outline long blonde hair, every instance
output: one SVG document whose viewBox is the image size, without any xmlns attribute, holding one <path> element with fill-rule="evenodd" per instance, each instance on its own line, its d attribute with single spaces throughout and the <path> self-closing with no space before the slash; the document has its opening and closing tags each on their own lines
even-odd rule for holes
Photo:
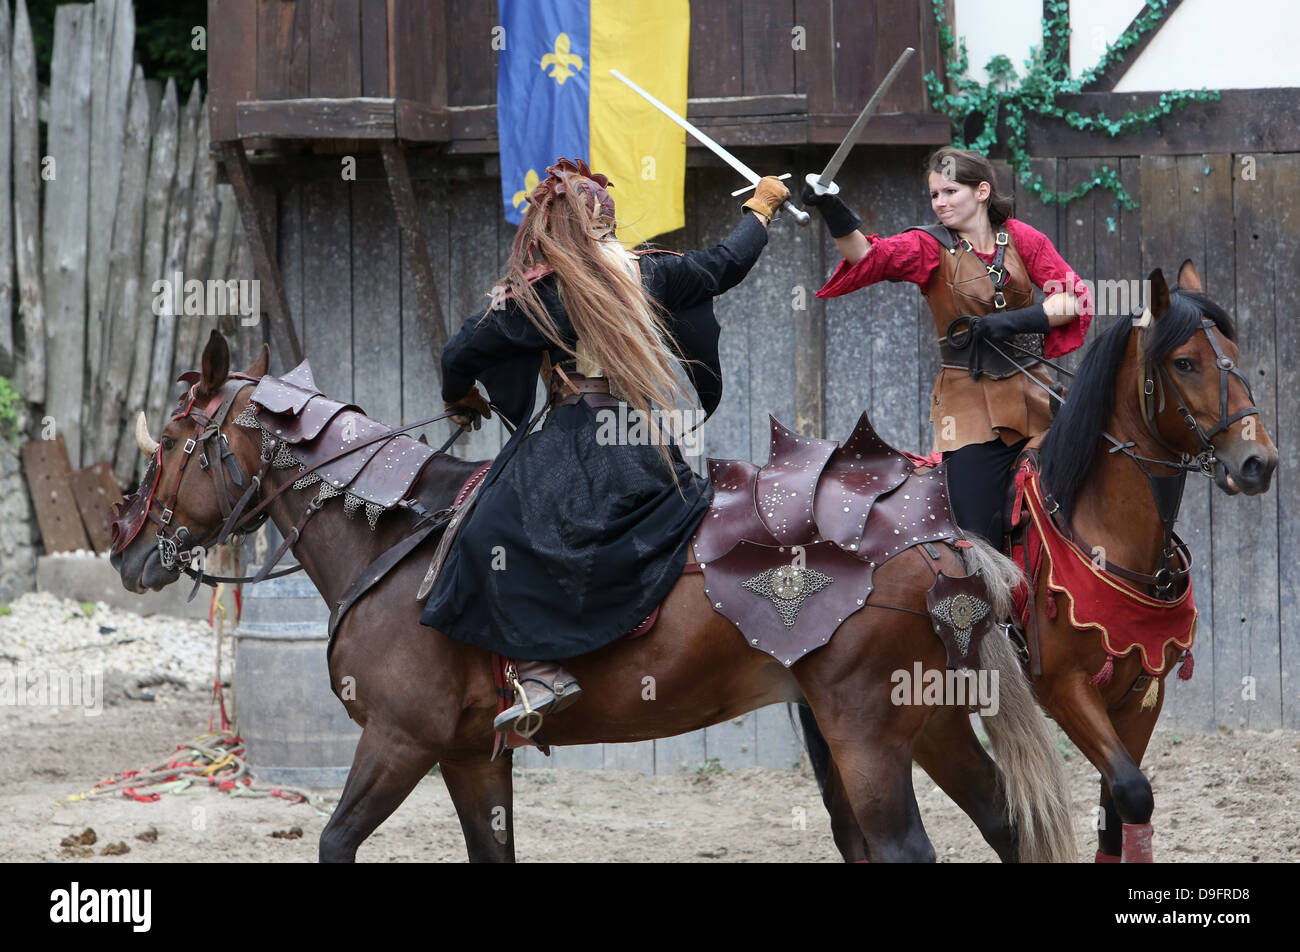
<svg viewBox="0 0 1300 952">
<path fill-rule="evenodd" d="M 556 278 L 556 286 L 583 354 L 595 363 L 609 380 L 611 392 L 653 424 L 655 408 L 667 409 L 687 396 L 673 369 L 682 356 L 666 325 L 666 311 L 642 288 L 636 268 L 629 267 L 625 251 L 613 240 L 613 203 L 604 190 L 605 178 L 588 176 L 585 164 L 561 161 L 530 195 L 522 224 L 515 235 L 503 284 L 527 317 L 550 342 L 576 360 L 576 345 L 564 340 L 529 278 L 541 267 L 550 267 Z M 655 438 L 662 456 L 672 466 L 666 441 Z"/>
</svg>

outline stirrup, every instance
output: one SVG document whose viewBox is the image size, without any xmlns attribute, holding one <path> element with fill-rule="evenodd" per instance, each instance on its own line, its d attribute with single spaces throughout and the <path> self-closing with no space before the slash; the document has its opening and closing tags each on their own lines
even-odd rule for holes
<svg viewBox="0 0 1300 952">
<path fill-rule="evenodd" d="M 542 713 L 533 709 L 529 702 L 527 693 L 519 679 L 516 671 L 512 665 L 507 674 L 508 679 L 519 701 L 524 706 L 524 714 L 517 717 L 509 730 L 525 738 L 530 738 L 541 728 L 544 718 Z"/>
</svg>

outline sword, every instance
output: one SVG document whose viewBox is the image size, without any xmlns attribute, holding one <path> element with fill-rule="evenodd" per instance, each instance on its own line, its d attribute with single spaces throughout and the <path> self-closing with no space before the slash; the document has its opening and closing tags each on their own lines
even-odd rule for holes
<svg viewBox="0 0 1300 952">
<path fill-rule="evenodd" d="M 655 107 L 740 174 L 753 185 L 757 184 L 761 177 L 724 148 L 651 94 L 642 88 L 616 69 L 610 69 L 610 73 Z M 810 220 L 810 215 L 787 200 L 781 205 L 800 226 L 806 226 Z"/>
<path fill-rule="evenodd" d="M 877 110 L 881 99 L 915 51 L 911 46 L 904 50 L 868 101 L 821 173 L 809 173 L 804 180 L 811 186 L 817 195 L 838 194 L 839 188 L 833 180 L 871 117 Z"/>
</svg>

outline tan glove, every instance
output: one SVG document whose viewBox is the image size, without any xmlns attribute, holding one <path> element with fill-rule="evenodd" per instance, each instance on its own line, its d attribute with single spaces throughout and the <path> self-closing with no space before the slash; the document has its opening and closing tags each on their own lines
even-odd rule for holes
<svg viewBox="0 0 1300 952">
<path fill-rule="evenodd" d="M 453 403 L 445 403 L 445 410 L 452 411 L 450 418 L 453 422 L 463 427 L 471 427 L 475 430 L 481 429 L 481 420 L 485 418 L 490 419 L 492 415 L 491 408 L 476 386 L 475 386 L 463 396 Z"/>
<path fill-rule="evenodd" d="M 790 195 L 789 189 L 777 178 L 770 176 L 765 176 L 757 184 L 753 195 L 742 207 L 754 211 L 771 221 L 775 215 L 776 211 Z"/>
</svg>

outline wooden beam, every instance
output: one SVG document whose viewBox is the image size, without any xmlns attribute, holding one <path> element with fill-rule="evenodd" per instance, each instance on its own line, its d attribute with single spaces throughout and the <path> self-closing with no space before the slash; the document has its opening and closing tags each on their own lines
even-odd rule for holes
<svg viewBox="0 0 1300 952">
<path fill-rule="evenodd" d="M 270 320 L 269 335 L 282 363 L 287 367 L 294 367 L 303 360 L 303 352 L 291 319 L 287 296 L 275 252 L 275 245 L 271 239 L 259 208 L 258 196 L 246 155 L 241 144 L 226 144 L 220 145 L 220 152 L 236 199 L 256 274 L 270 293 L 262 297 Z"/>
<path fill-rule="evenodd" d="M 382 142 L 381 148 L 390 191 L 401 230 L 403 244 L 407 251 L 420 312 L 427 316 L 429 329 L 428 344 L 437 367 L 447 340 L 447 329 L 431 264 L 428 246 L 421 223 L 407 164 L 404 146 L 396 142 Z"/>
<path fill-rule="evenodd" d="M 1118 82 L 1142 53 L 1151 41 L 1169 21 L 1172 15 L 1181 4 L 1182 0 L 1167 0 L 1165 14 L 1151 30 L 1141 36 L 1135 44 L 1129 48 L 1106 70 L 1102 72 L 1094 82 L 1084 88 L 1089 92 L 1112 92 Z M 1133 29 L 1141 18 L 1148 12 L 1145 5 L 1128 25 L 1124 32 Z"/>
<path fill-rule="evenodd" d="M 404 139 L 424 142 L 443 141 L 448 137 L 449 119 L 446 110 L 410 100 L 373 97 L 243 100 L 236 104 L 236 127 L 238 138 L 245 139 L 261 136 L 272 138 L 295 138 Z"/>
<path fill-rule="evenodd" d="M 1027 124 L 1028 151 L 1035 156 L 1078 157 L 1082 156 L 1153 155 L 1300 151 L 1300 88 L 1225 89 L 1219 102 L 1191 103 L 1168 114 L 1147 127 L 1119 137 L 1074 129 L 1057 119 L 1030 115 Z M 1099 92 L 1059 97 L 1058 106 L 1089 116 L 1100 111 L 1113 118 L 1132 110 L 1137 111 L 1155 106 L 1162 93 L 1109 93 Z"/>
</svg>

